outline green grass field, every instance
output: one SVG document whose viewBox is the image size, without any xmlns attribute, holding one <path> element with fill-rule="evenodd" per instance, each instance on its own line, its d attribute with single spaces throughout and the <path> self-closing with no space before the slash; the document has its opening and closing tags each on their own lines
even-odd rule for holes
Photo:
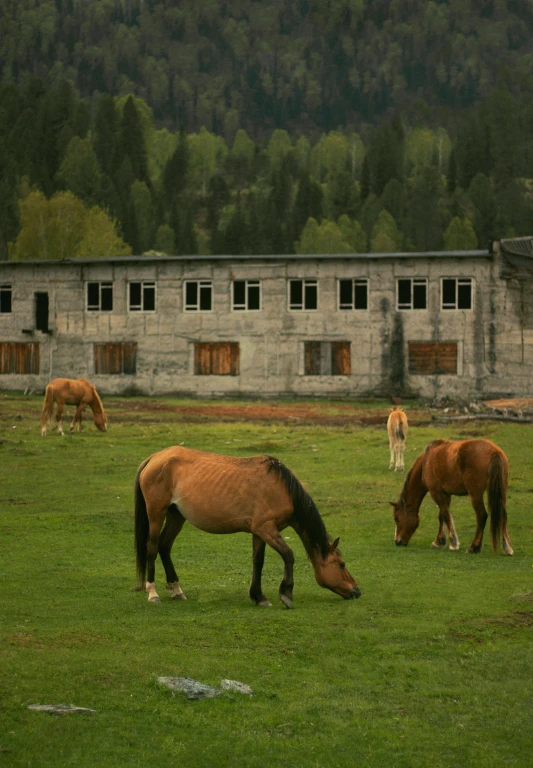
<svg viewBox="0 0 533 768">
<path fill-rule="evenodd" d="M 0 392 L 0 572 L 1 576 L 0 675 L 0 766 L 121 768 L 152 765 L 161 768 L 219 766 L 433 768 L 525 766 L 533 763 L 533 518 L 531 513 L 533 436 L 532 426 L 491 422 L 411 427 L 407 441 L 406 466 L 435 437 L 487 436 L 503 448 L 510 459 L 509 532 L 516 556 L 493 555 L 487 535 L 481 555 L 464 554 L 474 535 L 475 516 L 466 499 L 453 499 L 452 508 L 461 544 L 459 553 L 429 548 L 437 530 L 436 508 L 429 498 L 423 502 L 420 527 L 407 548 L 395 548 L 390 500 L 397 500 L 404 476 L 388 471 L 387 403 L 368 404 L 373 413 L 383 412 L 382 426 L 299 426 L 292 423 L 216 423 L 207 418 L 188 423 L 181 410 L 187 401 L 154 400 L 105 398 L 111 429 L 100 434 L 87 416 L 84 433 L 62 438 L 53 432 L 41 439 L 39 421 L 42 397 Z M 186 525 L 172 552 L 187 602 L 169 600 L 160 563 L 155 572 L 162 603 L 148 604 L 145 593 L 130 592 L 135 580 L 133 541 L 133 484 L 138 464 L 153 451 L 179 444 L 232 455 L 275 454 L 294 471 L 316 502 L 331 536 L 340 536 L 343 555 L 363 594 L 359 600 L 346 602 L 318 587 L 302 546 L 292 528 L 284 532 L 296 554 L 294 610 L 286 610 L 276 596 L 283 566 L 278 554 L 267 550 L 263 585 L 274 606 L 256 608 L 246 596 L 251 573 L 251 536 L 211 536 Z M 157 676 L 191 677 L 216 687 L 224 677 L 241 681 L 254 688 L 253 698 L 227 692 L 216 699 L 191 702 L 157 684 Z M 97 710 L 96 714 L 55 716 L 27 709 L 36 704 L 72 704 Z M 321 408 L 334 412 L 336 404 L 324 403 Z"/>
</svg>

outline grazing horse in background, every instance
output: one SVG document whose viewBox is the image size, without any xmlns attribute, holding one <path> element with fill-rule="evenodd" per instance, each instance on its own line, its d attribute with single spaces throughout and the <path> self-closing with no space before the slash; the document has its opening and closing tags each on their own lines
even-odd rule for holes
<svg viewBox="0 0 533 768">
<path fill-rule="evenodd" d="M 56 378 L 46 386 L 45 398 L 41 415 L 41 435 L 46 436 L 47 428 L 53 417 L 54 402 L 57 403 L 56 419 L 58 427 L 58 433 L 63 436 L 62 419 L 63 410 L 65 404 L 77 406 L 74 417 L 69 427 L 70 434 L 74 431 L 76 424 L 78 424 L 78 431 L 82 431 L 82 414 L 87 405 L 92 409 L 95 424 L 100 431 L 107 431 L 107 417 L 100 398 L 94 386 L 84 379 L 73 380 L 64 378 Z"/>
<path fill-rule="evenodd" d="M 404 470 L 404 459 L 405 445 L 408 427 L 407 417 L 403 408 L 389 408 L 389 415 L 387 423 L 387 429 L 389 438 L 390 454 L 390 460 L 389 469 Z"/>
<path fill-rule="evenodd" d="M 359 598 L 360 590 L 348 571 L 337 547 L 339 539 L 331 542 L 322 519 L 312 499 L 292 472 L 277 459 L 267 455 L 243 458 L 234 457 L 175 446 L 150 455 L 140 466 L 135 481 L 135 541 L 137 572 L 140 584 L 136 589 L 147 590 L 149 602 L 159 602 L 155 584 L 155 560 L 159 553 L 166 574 L 167 588 L 175 599 L 185 599 L 171 557 L 171 547 L 186 521 L 207 533 L 224 534 L 243 532 L 251 533 L 253 538 L 253 567 L 249 595 L 252 601 L 261 606 L 272 605 L 262 591 L 261 580 L 266 544 L 272 547 L 284 561 L 284 576 L 279 588 L 280 599 L 288 609 L 292 606 L 294 554 L 280 533 L 290 525 L 300 537 L 312 565 L 317 583 L 346 599 Z"/>
<path fill-rule="evenodd" d="M 458 550 L 460 545 L 449 509 L 452 496 L 468 496 L 476 514 L 477 522 L 476 533 L 467 553 L 478 553 L 481 549 L 484 530 L 488 515 L 483 500 L 485 489 L 487 491 L 493 552 L 497 552 L 500 540 L 505 555 L 514 555 L 507 529 L 506 495 L 508 483 L 508 460 L 504 452 L 494 443 L 485 439 L 477 439 L 454 441 L 439 439 L 429 444 L 423 453 L 415 461 L 408 473 L 398 503 L 391 502 L 394 509 L 394 519 L 396 524 L 395 543 L 400 546 L 406 546 L 419 525 L 419 507 L 428 491 L 439 508 L 439 530 L 432 547 L 441 548 L 446 546 L 446 528 L 448 528 L 450 540 L 449 550 Z"/>
</svg>

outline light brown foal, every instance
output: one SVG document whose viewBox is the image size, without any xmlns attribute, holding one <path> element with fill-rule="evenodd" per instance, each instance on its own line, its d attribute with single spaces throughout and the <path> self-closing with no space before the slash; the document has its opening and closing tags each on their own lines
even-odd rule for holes
<svg viewBox="0 0 533 768">
<path fill-rule="evenodd" d="M 389 408 L 389 415 L 387 423 L 387 428 L 389 440 L 390 454 L 390 461 L 389 468 L 398 471 L 404 470 L 404 460 L 405 446 L 408 427 L 407 417 L 403 408 Z"/>
</svg>

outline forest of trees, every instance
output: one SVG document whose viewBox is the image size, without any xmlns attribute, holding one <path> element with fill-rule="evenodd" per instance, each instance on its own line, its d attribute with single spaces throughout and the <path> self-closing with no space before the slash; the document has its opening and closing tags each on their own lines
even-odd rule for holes
<svg viewBox="0 0 533 768">
<path fill-rule="evenodd" d="M 9 0 L 0 5 L 0 202 L 0 258 L 104 257 L 122 253 L 315 253 L 486 248 L 491 239 L 533 234 L 533 72 L 529 41 L 533 23 L 531 3 L 496 0 L 451 0 L 442 3 L 417 0 L 213 0 L 173 2 L 164 0 Z"/>
</svg>

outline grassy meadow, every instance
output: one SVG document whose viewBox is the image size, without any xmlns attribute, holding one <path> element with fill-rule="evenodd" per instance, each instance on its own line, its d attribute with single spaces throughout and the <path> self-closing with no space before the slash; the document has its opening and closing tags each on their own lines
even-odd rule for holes
<svg viewBox="0 0 533 768">
<path fill-rule="evenodd" d="M 205 416 L 187 420 L 185 407 L 192 401 L 103 398 L 111 422 L 108 433 L 98 433 L 87 413 L 84 433 L 62 438 L 52 431 L 41 439 L 39 423 L 42 396 L 0 392 L 0 767 L 81 768 L 252 766 L 403 768 L 531 766 L 533 747 L 533 521 L 532 426 L 490 421 L 409 427 L 406 466 L 435 437 L 487 436 L 503 448 L 510 459 L 509 532 L 516 556 L 493 555 L 487 535 L 480 556 L 464 554 L 474 535 L 475 517 L 467 499 L 453 498 L 452 509 L 461 544 L 459 553 L 429 548 L 437 532 L 436 507 L 428 497 L 423 503 L 420 526 L 407 549 L 394 547 L 391 501 L 398 498 L 404 475 L 388 471 L 387 403 L 357 404 L 383 417 L 382 424 L 319 426 L 290 421 L 224 423 Z M 296 554 L 294 610 L 286 610 L 277 597 L 283 562 L 272 549 L 266 552 L 263 585 L 273 607 L 257 608 L 246 595 L 251 574 L 251 536 L 212 536 L 185 525 L 172 553 L 187 602 L 169 600 L 160 563 L 155 570 L 161 604 L 148 604 L 146 594 L 129 591 L 135 582 L 133 539 L 133 483 L 138 463 L 157 449 L 180 443 L 190 447 L 241 456 L 266 453 L 277 456 L 293 470 L 311 494 L 363 593 L 359 600 L 345 602 L 317 585 L 301 543 L 291 528 L 283 532 Z M 191 701 L 158 685 L 157 676 L 190 677 L 217 687 L 224 677 L 252 686 L 254 697 L 225 692 L 218 699 Z M 55 716 L 27 709 L 30 704 L 72 704 L 97 710 L 95 714 Z M 335 402 L 316 406 L 335 414 Z"/>
</svg>

